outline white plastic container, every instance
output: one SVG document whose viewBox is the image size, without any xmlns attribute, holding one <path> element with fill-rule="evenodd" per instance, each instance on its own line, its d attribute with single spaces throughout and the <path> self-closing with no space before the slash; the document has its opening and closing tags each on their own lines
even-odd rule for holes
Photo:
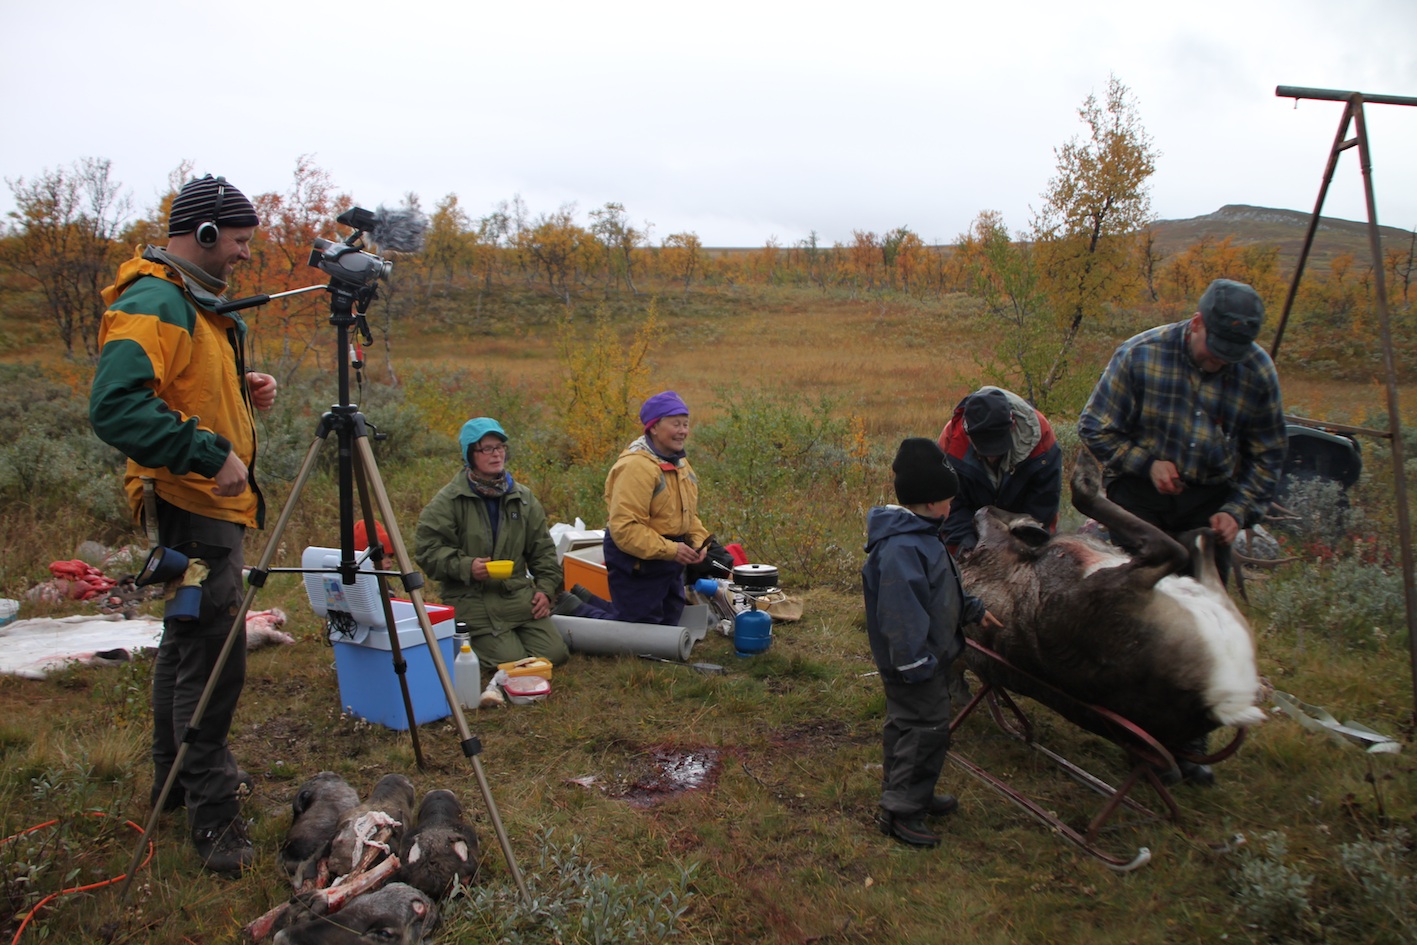
<svg viewBox="0 0 1417 945">
<path fill-rule="evenodd" d="M 503 684 L 503 690 L 510 702 L 514 705 L 525 705 L 544 700 L 551 691 L 551 684 L 548 679 L 533 675 L 509 677 Z"/>
<path fill-rule="evenodd" d="M 304 584 L 311 607 L 319 617 L 328 617 L 330 611 L 349 613 L 360 626 L 382 629 L 387 627 L 376 576 L 372 574 L 356 574 L 354 585 L 345 585 L 340 574 L 317 569 L 336 569 L 340 563 L 341 553 L 339 549 L 311 546 L 302 553 L 302 568 L 317 570 L 304 574 Z M 366 558 L 360 566 L 360 571 L 373 571 L 372 561 Z"/>
<path fill-rule="evenodd" d="M 463 643 L 454 661 L 453 672 L 455 689 L 460 705 L 465 709 L 474 710 L 478 708 L 482 692 L 480 677 L 480 661 L 468 643 Z"/>
<path fill-rule="evenodd" d="M 14 599 L 0 598 L 0 627 L 12 622 L 16 619 L 20 605 L 20 601 Z"/>
</svg>

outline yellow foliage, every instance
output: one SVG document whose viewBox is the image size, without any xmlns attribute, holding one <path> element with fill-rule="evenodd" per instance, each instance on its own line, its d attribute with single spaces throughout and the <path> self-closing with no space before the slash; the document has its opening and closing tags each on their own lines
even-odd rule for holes
<svg viewBox="0 0 1417 945">
<path fill-rule="evenodd" d="M 849 454 L 853 460 L 864 461 L 871 455 L 871 440 L 868 434 L 864 417 L 853 413 L 848 417 L 849 431 Z"/>
<path fill-rule="evenodd" d="M 623 341 L 602 305 L 593 313 L 588 339 L 568 315 L 562 319 L 558 356 L 567 371 L 562 393 L 560 425 L 568 439 L 571 459 L 576 464 L 600 464 L 615 454 L 638 433 L 636 408 L 651 391 L 649 353 L 663 336 L 655 301 L 649 301 L 643 321 L 628 342 Z"/>
<path fill-rule="evenodd" d="M 418 409 L 430 431 L 443 434 L 450 440 L 455 440 L 462 426 L 468 419 L 466 398 L 458 391 L 449 389 L 447 376 L 439 374 L 426 377 L 416 377 L 403 384 L 405 401 Z"/>
</svg>

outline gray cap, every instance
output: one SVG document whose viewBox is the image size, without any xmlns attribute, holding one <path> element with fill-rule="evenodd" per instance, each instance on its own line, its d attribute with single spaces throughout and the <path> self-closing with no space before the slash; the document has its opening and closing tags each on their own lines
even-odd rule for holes
<svg viewBox="0 0 1417 945">
<path fill-rule="evenodd" d="M 975 450 L 979 455 L 987 457 L 1004 456 L 1012 450 L 1014 418 L 1007 395 L 998 388 L 985 388 L 965 398 L 963 412 L 964 430 Z"/>
<path fill-rule="evenodd" d="M 1211 283 L 1201 298 L 1198 306 L 1206 331 L 1206 345 L 1215 356 L 1231 363 L 1243 360 L 1250 351 L 1264 320 L 1264 305 L 1257 292 L 1250 285 L 1227 279 L 1217 279 Z"/>
</svg>

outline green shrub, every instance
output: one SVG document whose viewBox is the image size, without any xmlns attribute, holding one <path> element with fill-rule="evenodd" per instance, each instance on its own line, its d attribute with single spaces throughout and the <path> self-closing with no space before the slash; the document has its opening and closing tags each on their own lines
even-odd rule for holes
<svg viewBox="0 0 1417 945">
<path fill-rule="evenodd" d="M 753 558 L 779 566 L 785 579 L 797 585 L 826 584 L 854 588 L 861 561 L 865 512 L 870 503 L 866 495 L 867 465 L 852 452 L 856 441 L 849 422 L 832 416 L 833 404 L 825 399 L 813 403 L 799 393 L 759 391 L 722 393 L 721 415 L 695 429 L 692 456 L 701 484 L 701 515 L 722 541 L 740 540 Z"/>
<path fill-rule="evenodd" d="M 1308 553 L 1323 553 L 1343 546 L 1347 540 L 1362 528 L 1365 518 L 1362 509 L 1347 502 L 1342 487 L 1336 482 L 1315 479 L 1294 481 L 1289 484 L 1283 505 L 1294 517 L 1280 522 L 1279 528 L 1290 536 L 1292 542 Z"/>
<path fill-rule="evenodd" d="M 626 945 L 663 942 L 678 932 L 678 925 L 692 895 L 690 886 L 698 864 L 680 867 L 677 882 L 658 892 L 651 889 L 646 875 L 630 882 L 608 873 L 581 855 L 579 838 L 573 838 L 568 848 L 553 843 L 550 829 L 541 836 L 539 863 L 522 875 L 532 901 L 524 901 L 514 883 L 504 882 L 465 889 L 445 907 L 450 931 L 459 931 L 451 922 L 459 919 L 471 928 L 485 930 L 486 935 L 458 941 L 484 941 L 515 945 L 553 941 L 571 945 Z"/>
<path fill-rule="evenodd" d="M 1267 615 L 1270 626 L 1294 633 L 1300 642 L 1310 630 L 1338 645 L 1359 648 L 1378 649 L 1390 642 L 1405 644 L 1405 606 L 1401 576 L 1390 569 L 1349 556 L 1323 561 L 1300 563 L 1281 572 L 1272 580 L 1254 584 L 1254 602 Z"/>
<path fill-rule="evenodd" d="M 1397 942 L 1417 942 L 1417 875 L 1414 871 L 1411 833 L 1402 828 L 1382 832 L 1378 838 L 1343 844 L 1340 848 L 1340 858 L 1344 873 L 1353 883 L 1354 900 L 1362 905 L 1362 912 L 1374 917 L 1373 924 L 1386 929 L 1390 934 L 1378 940 Z"/>
<path fill-rule="evenodd" d="M 1309 890 L 1314 881 L 1314 877 L 1304 875 L 1287 863 L 1287 841 L 1283 833 L 1271 832 L 1259 837 L 1265 848 L 1263 854 L 1247 851 L 1242 854 L 1240 866 L 1231 873 L 1237 908 L 1243 920 L 1266 935 L 1286 939 L 1305 928 L 1312 913 Z"/>
</svg>

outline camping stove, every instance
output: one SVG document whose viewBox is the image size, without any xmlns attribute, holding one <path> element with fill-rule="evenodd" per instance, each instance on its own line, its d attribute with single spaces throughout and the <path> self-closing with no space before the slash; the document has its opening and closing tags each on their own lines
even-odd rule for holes
<svg viewBox="0 0 1417 945">
<path fill-rule="evenodd" d="M 733 579 L 729 586 L 732 592 L 743 595 L 750 608 L 735 615 L 733 635 L 736 654 L 740 657 L 748 657 L 764 652 L 770 647 L 772 618 L 766 611 L 757 609 L 759 598 L 778 591 L 778 568 L 760 564 L 747 564 L 734 567 L 732 571 Z"/>
</svg>

